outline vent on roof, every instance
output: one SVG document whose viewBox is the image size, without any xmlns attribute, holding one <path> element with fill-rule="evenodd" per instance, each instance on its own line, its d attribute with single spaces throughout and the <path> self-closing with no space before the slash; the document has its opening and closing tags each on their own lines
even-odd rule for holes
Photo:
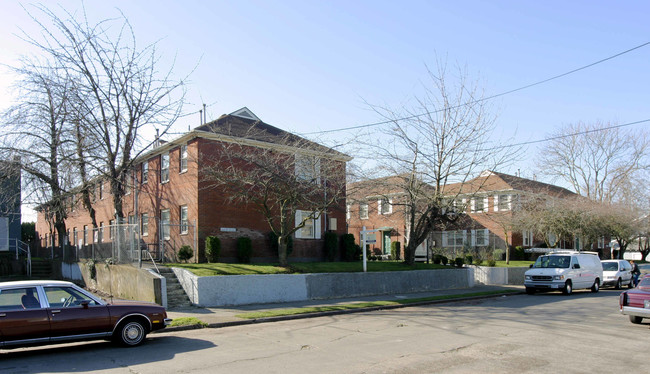
<svg viewBox="0 0 650 374">
<path fill-rule="evenodd" d="M 243 118 L 257 120 L 259 121 L 260 119 L 248 109 L 249 108 L 244 107 L 230 114 L 230 115 L 237 116 Z"/>
</svg>

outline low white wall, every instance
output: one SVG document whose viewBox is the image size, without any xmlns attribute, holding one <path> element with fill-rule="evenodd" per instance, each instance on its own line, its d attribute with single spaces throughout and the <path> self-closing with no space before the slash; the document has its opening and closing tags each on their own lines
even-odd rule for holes
<svg viewBox="0 0 650 374">
<path fill-rule="evenodd" d="M 495 267 L 471 266 L 474 272 L 474 279 L 476 284 L 489 285 L 523 285 L 524 281 L 524 273 L 529 268 L 521 267 Z"/>
<path fill-rule="evenodd" d="M 172 268 L 193 304 L 204 307 L 284 302 L 317 299 L 344 298 L 348 297 L 429 291 L 437 289 L 464 288 L 472 287 L 474 283 L 473 272 L 468 268 L 443 270 L 428 270 L 395 272 L 302 274 L 258 275 L 246 275 L 199 277 L 184 269 Z"/>
</svg>

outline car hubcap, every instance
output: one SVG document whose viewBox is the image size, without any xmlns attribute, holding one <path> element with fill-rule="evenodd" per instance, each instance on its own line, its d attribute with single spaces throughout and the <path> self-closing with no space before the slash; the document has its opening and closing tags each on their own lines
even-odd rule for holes
<svg viewBox="0 0 650 374">
<path fill-rule="evenodd" d="M 123 335 L 124 336 L 126 341 L 130 343 L 135 343 L 139 342 L 142 338 L 142 329 L 140 325 L 135 323 L 131 323 L 125 327 Z"/>
</svg>

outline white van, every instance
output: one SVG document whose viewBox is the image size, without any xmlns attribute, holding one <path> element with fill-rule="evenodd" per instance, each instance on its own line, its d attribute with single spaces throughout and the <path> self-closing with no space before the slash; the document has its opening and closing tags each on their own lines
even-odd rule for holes
<svg viewBox="0 0 650 374">
<path fill-rule="evenodd" d="M 627 285 L 630 289 L 634 287 L 632 272 L 632 265 L 626 260 L 615 259 L 613 260 L 605 260 L 601 261 L 603 268 L 603 279 L 602 286 L 613 286 L 617 289 L 621 289 L 623 285 Z"/>
<path fill-rule="evenodd" d="M 591 289 L 592 292 L 598 292 L 603 278 L 603 268 L 596 252 L 588 252 L 568 251 L 565 250 L 561 251 L 553 251 L 549 252 L 545 255 L 540 256 L 526 273 L 524 283 L 527 294 L 533 294 L 537 291 L 550 290 L 561 290 L 564 294 L 568 295 L 572 293 L 574 289 Z"/>
</svg>

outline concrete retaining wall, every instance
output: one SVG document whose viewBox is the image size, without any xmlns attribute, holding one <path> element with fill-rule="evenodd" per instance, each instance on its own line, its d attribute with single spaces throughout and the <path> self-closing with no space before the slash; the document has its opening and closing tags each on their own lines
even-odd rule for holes
<svg viewBox="0 0 650 374">
<path fill-rule="evenodd" d="M 82 281 L 87 287 L 101 291 L 111 295 L 115 298 L 133 300 L 153 302 L 165 306 L 166 304 L 166 283 L 164 277 L 144 269 L 140 269 L 130 265 L 107 265 L 100 262 L 95 265 L 96 277 L 91 279 L 90 268 L 84 263 L 62 264 L 61 271 L 65 278 L 74 281 Z"/>
<path fill-rule="evenodd" d="M 475 285 L 470 268 L 442 270 L 428 270 L 373 273 L 344 273 L 265 275 L 247 275 L 199 277 L 184 269 L 172 268 L 193 304 L 205 307 L 210 307 L 259 303 L 270 303 L 319 299 L 341 298 L 361 296 L 431 291 L 436 289 L 465 288 Z"/>
<path fill-rule="evenodd" d="M 523 285 L 524 281 L 524 272 L 529 269 L 525 267 L 509 267 L 511 268 L 497 267 L 470 266 L 474 274 L 474 279 L 477 284 L 492 285 Z"/>
</svg>

